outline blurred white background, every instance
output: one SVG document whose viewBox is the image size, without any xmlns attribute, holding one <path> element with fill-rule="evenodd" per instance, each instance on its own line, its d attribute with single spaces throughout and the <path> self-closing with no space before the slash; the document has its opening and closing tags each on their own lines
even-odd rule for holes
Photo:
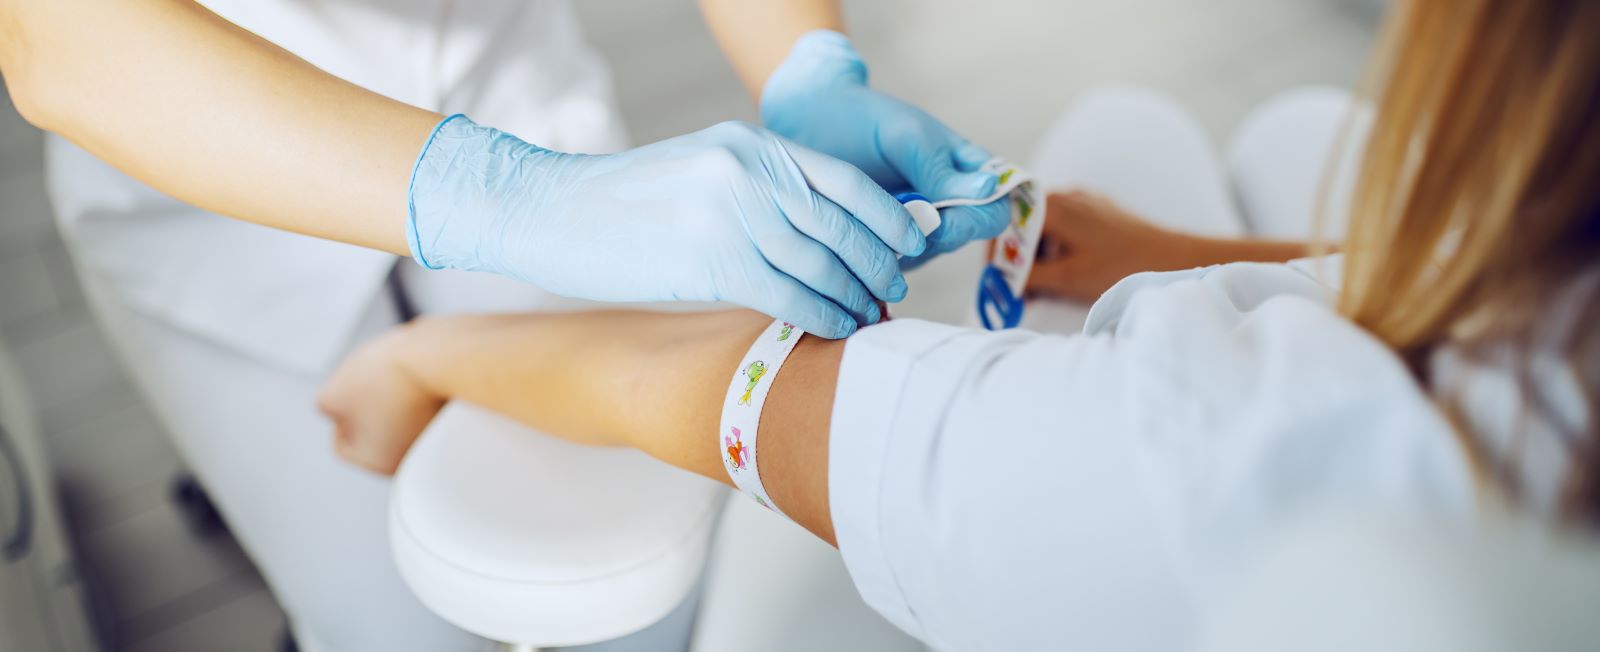
<svg viewBox="0 0 1600 652">
<path fill-rule="evenodd" d="M 6 104 L 0 108 L 0 339 L 15 356 L 36 405 L 107 643 L 118 649 L 175 651 L 213 649 L 220 640 L 231 650 L 274 650 L 282 623 L 281 613 L 242 553 L 226 536 L 199 537 L 170 498 L 173 478 L 182 472 L 182 463 L 116 363 L 87 312 L 66 253 L 56 234 L 43 189 L 40 136 Z M 1034 139 L 1078 92 L 1101 83 L 1133 83 L 1162 89 L 1190 107 L 1219 140 L 1252 105 L 1282 90 L 1308 82 L 1349 86 L 1357 79 L 1374 31 L 1376 2 L 1359 0 L 1015 0 L 978 3 L 954 0 L 855 0 L 846 3 L 852 34 L 872 69 L 872 83 L 930 111 L 973 140 L 1010 159 L 1028 161 Z M 578 0 L 590 38 L 611 61 L 632 136 L 640 143 L 691 131 L 725 119 L 754 119 L 752 105 L 706 32 L 690 0 Z M 915 288 L 955 269 L 937 264 L 912 276 L 912 300 L 900 315 L 930 312 Z"/>
</svg>

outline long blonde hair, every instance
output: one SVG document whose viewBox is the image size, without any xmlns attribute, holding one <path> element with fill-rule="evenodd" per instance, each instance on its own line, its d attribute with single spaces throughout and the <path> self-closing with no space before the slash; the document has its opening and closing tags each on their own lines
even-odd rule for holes
<svg viewBox="0 0 1600 652">
<path fill-rule="evenodd" d="M 1557 291 L 1600 260 L 1600 0 L 1414 0 L 1399 4 L 1392 13 L 1364 93 L 1377 109 L 1352 203 L 1340 311 L 1397 351 L 1427 386 L 1427 359 L 1442 346 L 1470 348 L 1474 343 L 1527 337 Z M 1600 523 L 1600 448 L 1597 444 L 1596 386 L 1582 387 L 1590 408 L 1580 443 L 1565 505 L 1579 518 Z M 1592 381 L 1600 350 L 1600 303 L 1592 294 L 1583 299 L 1581 324 L 1569 342 L 1555 343 L 1581 379 Z M 1481 440 L 1463 431 L 1464 440 L 1481 464 Z M 1459 413 L 1460 406 L 1445 405 L 1446 413 Z"/>
</svg>

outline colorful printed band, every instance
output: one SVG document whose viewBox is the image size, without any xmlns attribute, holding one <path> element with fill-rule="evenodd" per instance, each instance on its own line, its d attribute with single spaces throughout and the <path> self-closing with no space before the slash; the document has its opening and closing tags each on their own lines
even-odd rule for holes
<svg viewBox="0 0 1600 652">
<path fill-rule="evenodd" d="M 999 194 L 1008 195 L 1011 212 L 1007 228 L 994 240 L 989 260 L 980 278 L 977 299 L 977 322 L 990 331 L 1013 328 L 1020 324 L 1023 313 L 1023 295 L 1042 235 L 1046 202 L 1040 187 L 1026 172 L 999 159 L 992 159 L 982 168 L 999 175 Z M 957 205 L 950 202 L 940 202 L 934 206 Z"/>
<path fill-rule="evenodd" d="M 722 461 L 736 488 L 755 499 L 758 503 L 778 513 L 783 514 L 767 493 L 759 475 L 757 438 L 760 419 L 765 400 L 778 371 L 805 332 L 788 322 L 775 321 L 760 335 L 741 361 L 730 384 L 720 423 L 720 445 Z"/>
</svg>

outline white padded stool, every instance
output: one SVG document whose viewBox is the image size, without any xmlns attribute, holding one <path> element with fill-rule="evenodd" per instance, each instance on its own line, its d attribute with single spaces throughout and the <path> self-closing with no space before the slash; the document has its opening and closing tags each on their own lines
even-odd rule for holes
<svg viewBox="0 0 1600 652">
<path fill-rule="evenodd" d="M 587 644 L 617 638 L 656 623 L 687 597 L 701 575 L 715 518 L 724 494 L 721 485 L 667 466 L 632 450 L 592 448 L 568 444 L 467 404 L 449 404 L 413 447 L 395 477 L 390 510 L 390 536 L 399 573 L 423 603 L 445 619 L 469 631 L 497 641 L 537 647 Z"/>
</svg>

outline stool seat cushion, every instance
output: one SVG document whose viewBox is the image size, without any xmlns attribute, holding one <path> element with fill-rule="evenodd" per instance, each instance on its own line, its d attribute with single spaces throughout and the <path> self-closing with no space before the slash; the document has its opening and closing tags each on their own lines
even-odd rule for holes
<svg viewBox="0 0 1600 652">
<path fill-rule="evenodd" d="M 663 617 L 689 595 L 702 573 L 712 527 L 726 491 L 721 485 L 668 466 L 635 451 L 577 446 L 542 434 L 478 408 L 458 402 L 448 405 L 411 450 L 395 477 L 390 510 L 391 543 L 401 575 L 423 603 L 444 618 L 469 631 L 498 641 L 535 646 L 577 645 L 612 639 L 642 629 Z"/>
</svg>

